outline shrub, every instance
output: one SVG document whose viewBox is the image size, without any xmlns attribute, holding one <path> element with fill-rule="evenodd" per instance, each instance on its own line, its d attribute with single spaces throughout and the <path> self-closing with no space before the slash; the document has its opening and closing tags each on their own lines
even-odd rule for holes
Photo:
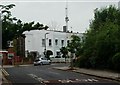
<svg viewBox="0 0 120 85">
<path fill-rule="evenodd" d="M 118 53 L 116 53 L 112 58 L 112 62 L 114 66 L 114 69 L 120 72 L 120 52 Z"/>
<path fill-rule="evenodd" d="M 85 57 L 81 56 L 83 57 L 80 57 L 78 61 L 80 63 L 76 64 L 80 67 L 90 68 L 90 64 L 91 65 L 89 61 L 89 58 L 84 56 Z"/>
</svg>

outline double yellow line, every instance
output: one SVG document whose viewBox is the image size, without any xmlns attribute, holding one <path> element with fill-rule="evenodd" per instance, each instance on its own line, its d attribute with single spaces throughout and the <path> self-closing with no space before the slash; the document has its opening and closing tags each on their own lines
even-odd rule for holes
<svg viewBox="0 0 120 85">
<path fill-rule="evenodd" d="M 3 74 L 3 75 L 8 76 L 9 76 L 8 72 L 4 69 L 2 68 L 1 70 Z"/>
</svg>

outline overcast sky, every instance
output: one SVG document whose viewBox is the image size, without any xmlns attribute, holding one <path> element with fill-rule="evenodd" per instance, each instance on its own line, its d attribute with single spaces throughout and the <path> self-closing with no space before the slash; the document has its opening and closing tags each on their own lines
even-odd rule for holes
<svg viewBox="0 0 120 85">
<path fill-rule="evenodd" d="M 49 30 L 50 29 L 53 29 L 55 26 L 56 30 L 62 30 L 62 26 L 66 25 L 65 24 L 65 15 L 66 0 L 2 0 L 2 4 L 9 4 L 14 3 L 16 5 L 12 10 L 12 15 L 16 17 L 24 22 L 29 22 L 33 21 L 42 23 L 42 24 L 50 26 Z M 68 28 L 71 32 L 71 30 L 75 32 L 85 32 L 85 30 L 89 28 L 89 24 L 90 20 L 94 18 L 94 9 L 98 8 L 102 8 L 111 5 L 115 5 L 117 8 L 118 4 L 118 1 L 120 0 L 96 0 L 98 1 L 92 0 L 73 0 L 75 1 L 68 0 L 68 12 L 69 22 L 68 24 L 69 28 Z"/>
</svg>

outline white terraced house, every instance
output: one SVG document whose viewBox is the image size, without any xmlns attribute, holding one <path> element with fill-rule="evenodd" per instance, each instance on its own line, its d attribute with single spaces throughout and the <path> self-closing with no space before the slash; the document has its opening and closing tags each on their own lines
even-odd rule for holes
<svg viewBox="0 0 120 85">
<path fill-rule="evenodd" d="M 36 52 L 40 55 L 43 55 L 46 48 L 46 50 L 51 50 L 53 53 L 53 55 L 49 56 L 54 58 L 59 55 L 60 55 L 60 48 L 63 47 L 68 46 L 66 45 L 70 42 L 71 38 L 71 34 L 72 36 L 73 34 L 79 36 L 81 39 L 83 35 L 83 33 L 74 33 L 59 31 L 43 30 L 31 30 L 33 31 L 28 31 L 24 32 L 25 36 L 26 36 L 25 41 L 25 50 L 31 52 Z"/>
</svg>

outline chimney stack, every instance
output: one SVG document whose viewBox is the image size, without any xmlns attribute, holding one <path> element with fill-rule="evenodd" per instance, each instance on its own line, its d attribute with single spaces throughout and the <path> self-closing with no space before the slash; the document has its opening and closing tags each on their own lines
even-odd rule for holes
<svg viewBox="0 0 120 85">
<path fill-rule="evenodd" d="M 67 30 L 66 26 L 63 26 L 63 32 L 67 32 Z"/>
</svg>

